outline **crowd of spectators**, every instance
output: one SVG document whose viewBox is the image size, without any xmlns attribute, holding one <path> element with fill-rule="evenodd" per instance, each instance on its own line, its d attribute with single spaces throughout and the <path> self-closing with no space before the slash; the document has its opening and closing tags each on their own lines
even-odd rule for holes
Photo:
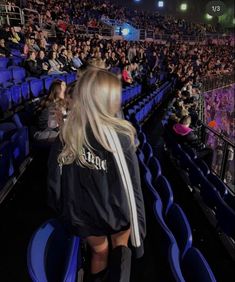
<svg viewBox="0 0 235 282">
<path fill-rule="evenodd" d="M 103 0 L 67 1 L 63 1 L 47 0 L 43 1 L 37 0 L 30 0 L 25 2 L 26 9 L 27 8 L 38 11 L 42 18 L 43 26 L 45 28 L 53 29 L 58 31 L 69 32 L 73 31 L 74 25 L 78 25 L 86 27 L 91 27 L 95 28 L 103 26 L 101 19 L 114 19 L 121 22 L 129 22 L 141 29 L 152 30 L 160 34 L 171 34 L 197 36 L 209 33 L 216 33 L 217 31 L 214 25 L 206 24 L 192 23 L 183 19 L 177 19 L 172 16 L 164 16 L 156 11 L 152 12 L 135 9 L 119 5 L 113 1 Z M 33 14 L 31 16 L 31 22 L 38 21 L 37 15 Z"/>
</svg>

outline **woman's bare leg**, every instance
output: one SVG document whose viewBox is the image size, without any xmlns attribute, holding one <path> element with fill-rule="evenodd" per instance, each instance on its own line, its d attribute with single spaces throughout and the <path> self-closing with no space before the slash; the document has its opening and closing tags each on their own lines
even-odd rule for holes
<svg viewBox="0 0 235 282">
<path fill-rule="evenodd" d="M 107 237 L 103 236 L 90 236 L 86 239 L 90 247 L 92 252 L 91 265 L 91 273 L 94 274 L 98 273 L 103 270 L 107 267 L 108 257 L 108 242 Z"/>
<path fill-rule="evenodd" d="M 122 231 L 111 236 L 112 246 L 114 248 L 120 246 L 126 246 L 127 248 L 128 244 L 128 243 L 130 235 L 130 229 L 124 231 Z"/>
</svg>

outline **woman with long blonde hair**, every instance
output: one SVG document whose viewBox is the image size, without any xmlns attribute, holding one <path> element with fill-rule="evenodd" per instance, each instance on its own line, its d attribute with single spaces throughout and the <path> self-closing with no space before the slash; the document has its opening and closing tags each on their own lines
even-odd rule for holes
<svg viewBox="0 0 235 282">
<path fill-rule="evenodd" d="M 136 256 L 143 256 L 143 240 L 145 236 L 145 216 L 143 199 L 141 190 L 138 163 L 135 151 L 135 130 L 129 122 L 116 117 L 116 113 L 120 111 L 121 103 L 121 83 L 117 77 L 108 71 L 96 68 L 88 68 L 76 84 L 73 96 L 73 105 L 70 113 L 61 131 L 60 137 L 53 145 L 49 159 L 49 203 L 57 212 L 64 223 L 70 227 L 72 233 L 85 239 L 91 250 L 91 274 L 90 281 L 116 281 L 128 282 L 130 275 L 131 252 L 128 246 L 129 236 L 133 247 L 138 251 Z M 108 256 L 109 252 L 108 237 L 112 245 L 108 264 Z"/>
</svg>

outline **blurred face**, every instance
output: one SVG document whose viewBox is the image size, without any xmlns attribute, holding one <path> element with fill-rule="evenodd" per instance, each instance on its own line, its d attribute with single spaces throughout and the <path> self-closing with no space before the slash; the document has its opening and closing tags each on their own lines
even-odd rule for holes
<svg viewBox="0 0 235 282">
<path fill-rule="evenodd" d="M 59 98 L 64 99 L 64 95 L 66 88 L 66 83 L 63 81 L 61 84 L 61 94 L 59 95 L 63 96 Z"/>
<path fill-rule="evenodd" d="M 39 57 L 40 59 L 44 59 L 45 55 L 43 51 L 40 51 L 39 53 Z"/>
<path fill-rule="evenodd" d="M 0 45 L 3 46 L 5 45 L 5 40 L 3 39 L 0 40 Z"/>
<path fill-rule="evenodd" d="M 55 59 L 56 59 L 56 52 L 53 52 L 53 54 L 52 58 Z"/>
<path fill-rule="evenodd" d="M 34 51 L 30 56 L 31 59 L 34 60 L 36 59 L 36 55 Z"/>
</svg>

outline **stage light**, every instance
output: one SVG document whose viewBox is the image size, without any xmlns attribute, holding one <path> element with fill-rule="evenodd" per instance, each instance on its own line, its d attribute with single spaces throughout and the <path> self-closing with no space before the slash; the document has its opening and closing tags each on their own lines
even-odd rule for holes
<svg viewBox="0 0 235 282">
<path fill-rule="evenodd" d="M 188 7 L 187 3 L 182 3 L 180 6 L 180 10 L 182 11 L 186 11 Z"/>
<path fill-rule="evenodd" d="M 130 30 L 128 28 L 124 28 L 122 31 L 122 35 L 125 36 L 127 36 L 129 34 Z"/>
<path fill-rule="evenodd" d="M 142 1 L 140 0 L 134 0 L 134 2 L 138 3 Z"/>
<path fill-rule="evenodd" d="M 164 1 L 158 1 L 158 7 L 162 8 L 163 6 L 164 8 Z"/>
<path fill-rule="evenodd" d="M 206 16 L 206 18 L 207 20 L 211 20 L 213 17 L 207 13 Z"/>
</svg>

